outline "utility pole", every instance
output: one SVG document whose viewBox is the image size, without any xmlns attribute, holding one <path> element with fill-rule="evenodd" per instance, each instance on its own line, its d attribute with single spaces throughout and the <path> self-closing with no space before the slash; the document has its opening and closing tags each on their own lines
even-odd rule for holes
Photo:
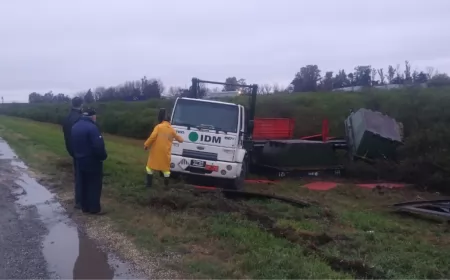
<svg viewBox="0 0 450 280">
<path fill-rule="evenodd" d="M 2 95 L 1 100 L 3 105 L 4 103 L 4 99 Z"/>
</svg>

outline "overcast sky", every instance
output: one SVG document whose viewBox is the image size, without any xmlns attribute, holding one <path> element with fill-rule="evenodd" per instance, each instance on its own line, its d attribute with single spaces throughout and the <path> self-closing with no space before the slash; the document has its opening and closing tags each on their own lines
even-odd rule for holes
<svg viewBox="0 0 450 280">
<path fill-rule="evenodd" d="M 377 68 L 410 60 L 413 70 L 432 66 L 443 72 L 450 72 L 450 0 L 389 0 L 366 1 L 358 0 L 184 0 L 8 0 L 0 0 L 0 94 L 6 101 L 25 101 L 31 91 L 73 94 L 78 91 L 99 86 L 113 86 L 128 80 L 136 80 L 145 75 L 149 78 L 160 78 L 166 86 L 188 86 L 192 77 L 222 81 L 229 76 L 244 78 L 250 83 L 277 83 L 287 86 L 301 66 L 317 63 L 322 71 L 343 69 L 350 70 L 357 65 L 371 65 Z"/>
</svg>

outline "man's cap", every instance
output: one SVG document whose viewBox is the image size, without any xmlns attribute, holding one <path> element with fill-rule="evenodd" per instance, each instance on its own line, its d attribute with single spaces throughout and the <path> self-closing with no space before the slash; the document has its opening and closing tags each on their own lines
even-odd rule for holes
<svg viewBox="0 0 450 280">
<path fill-rule="evenodd" d="M 84 109 L 83 115 L 86 116 L 92 116 L 96 115 L 96 113 L 95 109 L 89 108 L 85 110 Z"/>
<path fill-rule="evenodd" d="M 83 102 L 83 100 L 79 97 L 74 97 L 72 100 L 72 106 L 75 108 L 80 108 L 82 106 Z"/>
</svg>

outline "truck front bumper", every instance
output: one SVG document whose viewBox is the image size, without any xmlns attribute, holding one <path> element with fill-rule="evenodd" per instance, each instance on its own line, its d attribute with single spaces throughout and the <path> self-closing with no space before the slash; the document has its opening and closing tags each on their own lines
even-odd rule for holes
<svg viewBox="0 0 450 280">
<path fill-rule="evenodd" d="M 236 163 L 216 161 L 200 160 L 192 158 L 175 155 L 171 155 L 171 163 L 170 167 L 172 172 L 196 175 L 202 176 L 219 178 L 228 179 L 235 179 L 240 174 L 242 167 L 242 163 Z M 193 161 L 199 161 L 204 163 L 205 167 L 199 167 L 192 165 Z"/>
</svg>

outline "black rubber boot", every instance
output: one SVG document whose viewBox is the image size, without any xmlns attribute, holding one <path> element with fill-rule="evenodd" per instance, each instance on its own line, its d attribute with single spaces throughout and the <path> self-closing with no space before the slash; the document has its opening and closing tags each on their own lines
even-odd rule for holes
<svg viewBox="0 0 450 280">
<path fill-rule="evenodd" d="M 147 174 L 146 181 L 146 186 L 147 188 L 151 188 L 152 187 L 153 175 Z"/>
<path fill-rule="evenodd" d="M 164 185 L 167 187 L 169 184 L 169 178 L 166 178 L 165 176 L 164 181 Z"/>
</svg>

